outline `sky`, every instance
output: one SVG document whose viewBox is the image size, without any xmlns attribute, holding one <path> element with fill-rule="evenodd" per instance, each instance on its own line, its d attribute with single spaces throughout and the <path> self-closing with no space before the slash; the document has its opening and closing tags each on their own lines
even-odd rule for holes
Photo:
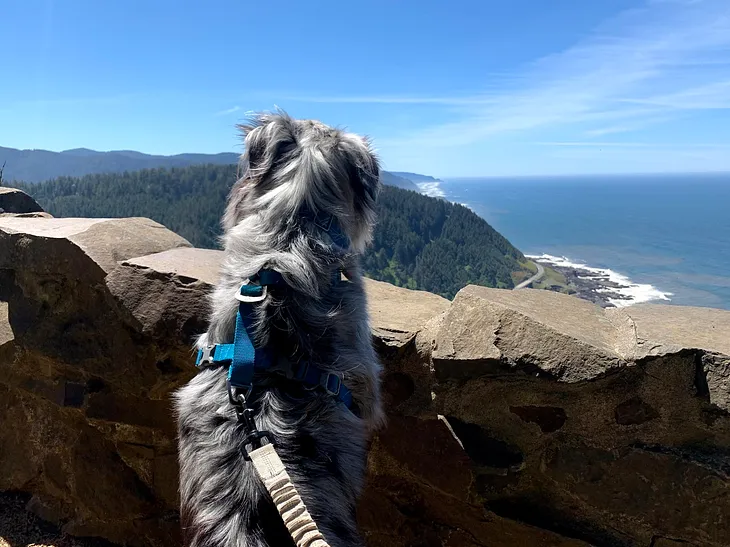
<svg viewBox="0 0 730 547">
<path fill-rule="evenodd" d="M 0 146 L 60 150 L 83 147 L 99 150 L 131 149 L 153 154 L 242 152 L 242 143 L 236 127 L 250 112 L 282 108 L 295 117 L 313 118 L 371 137 L 385 169 L 411 171 L 442 177 L 606 173 L 730 171 L 730 0 L 441 0 L 280 0 L 273 2 L 242 0 L 0 0 L 0 70 Z"/>
</svg>

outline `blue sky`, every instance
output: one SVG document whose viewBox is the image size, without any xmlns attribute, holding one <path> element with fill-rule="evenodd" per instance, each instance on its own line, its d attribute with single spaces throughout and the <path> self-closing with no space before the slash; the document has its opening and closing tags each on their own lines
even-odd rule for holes
<svg viewBox="0 0 730 547">
<path fill-rule="evenodd" d="M 381 0 L 177 1 L 159 0 L 0 0 L 3 46 L 0 52 L 0 146 L 57 150 L 84 147 L 102 150 L 131 149 L 154 153 L 242 151 L 235 125 L 250 111 L 281 107 L 298 117 L 315 118 L 371 136 L 387 169 L 416 171 L 444 177 L 457 176 L 730 170 L 730 0 L 485 0 L 444 2 Z"/>
</svg>

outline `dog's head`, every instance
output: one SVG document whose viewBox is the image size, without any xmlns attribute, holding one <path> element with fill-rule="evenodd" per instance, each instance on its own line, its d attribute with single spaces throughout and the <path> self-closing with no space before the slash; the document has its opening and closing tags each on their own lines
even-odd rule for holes
<svg viewBox="0 0 730 547">
<path fill-rule="evenodd" d="M 253 214 L 263 215 L 273 223 L 299 217 L 305 208 L 334 215 L 351 241 L 353 251 L 362 252 L 371 239 L 375 216 L 375 202 L 380 186 L 380 174 L 379 163 L 366 138 L 330 127 L 318 121 L 294 119 L 282 112 L 272 114 L 259 114 L 240 127 L 245 138 L 245 152 L 241 159 L 241 176 L 232 189 L 223 222 L 225 231 L 230 230 L 243 219 Z"/>
</svg>

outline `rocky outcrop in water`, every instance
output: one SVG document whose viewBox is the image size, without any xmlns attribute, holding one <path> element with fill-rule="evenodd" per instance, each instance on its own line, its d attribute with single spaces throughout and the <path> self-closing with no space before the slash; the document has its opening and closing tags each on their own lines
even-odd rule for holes
<svg viewBox="0 0 730 547">
<path fill-rule="evenodd" d="M 467 286 L 453 301 L 376 282 L 367 283 L 374 339 L 385 366 L 383 386 L 389 422 L 372 441 L 367 484 L 357 515 L 368 546 L 667 546 L 671 545 L 722 546 L 730 544 L 730 311 L 646 305 L 605 310 L 576 298 L 547 291 L 510 291 Z M 206 296 L 216 279 L 221 252 L 191 248 L 185 240 L 148 219 L 60 219 L 0 217 L 0 490 L 29 494 L 28 509 L 72 535 L 102 537 L 115 543 L 145 546 L 178 546 L 177 467 L 169 393 L 195 374 L 190 346 L 195 335 L 205 329 Z"/>
</svg>

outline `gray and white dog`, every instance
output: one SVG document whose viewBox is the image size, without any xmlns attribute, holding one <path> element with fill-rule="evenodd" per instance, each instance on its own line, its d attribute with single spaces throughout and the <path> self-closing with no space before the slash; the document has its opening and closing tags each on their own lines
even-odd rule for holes
<svg viewBox="0 0 730 547">
<path fill-rule="evenodd" d="M 282 368 L 304 359 L 338 375 L 352 392 L 354 404 L 352 411 L 324 390 L 311 389 L 280 374 L 257 374 L 248 403 L 254 409 L 257 429 L 271 432 L 277 451 L 315 522 L 332 547 L 363 545 L 356 528 L 355 507 L 365 476 L 367 437 L 384 422 L 380 399 L 380 364 L 373 348 L 359 258 L 371 238 L 375 217 L 375 200 L 380 187 L 378 161 L 365 139 L 311 120 L 294 120 L 283 112 L 256 115 L 243 129 L 246 150 L 241 160 L 241 176 L 232 189 L 223 220 L 225 256 L 220 280 L 213 294 L 209 329 L 198 342 L 198 348 L 233 341 L 238 303 L 234 296 L 244 282 L 265 267 L 280 273 L 285 284 L 271 287 L 264 301 L 257 305 L 254 338 L 258 346 L 272 348 Z M 257 547 L 294 545 L 267 491 L 240 450 L 245 435 L 227 395 L 225 367 L 206 368 L 174 395 L 179 433 L 181 520 L 186 547 Z M 311 210 L 332 215 L 349 241 L 345 247 L 338 246 L 311 214 Z"/>
</svg>

